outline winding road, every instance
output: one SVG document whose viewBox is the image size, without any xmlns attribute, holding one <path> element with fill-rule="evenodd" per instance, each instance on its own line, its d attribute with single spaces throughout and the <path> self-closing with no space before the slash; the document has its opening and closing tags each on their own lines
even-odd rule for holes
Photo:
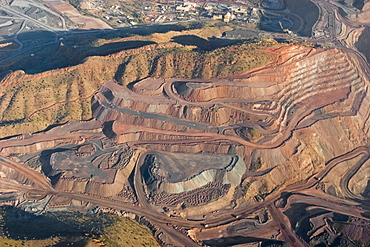
<svg viewBox="0 0 370 247">
<path fill-rule="evenodd" d="M 223 78 L 206 80 L 177 78 L 164 80 L 163 90 L 170 101 L 180 105 L 191 106 L 210 107 L 214 105 L 239 111 L 256 116 L 266 118 L 266 123 L 234 124 L 219 126 L 211 126 L 207 124 L 175 118 L 163 114 L 134 110 L 122 107 L 115 101 L 111 101 L 99 93 L 94 97 L 104 108 L 119 113 L 157 120 L 183 126 L 189 128 L 188 132 L 167 131 L 146 126 L 137 126 L 118 122 L 115 130 L 118 135 L 147 132 L 154 134 L 162 135 L 188 137 L 184 140 L 180 138 L 176 140 L 166 139 L 137 140 L 128 142 L 128 145 L 137 151 L 133 177 L 133 186 L 139 205 L 133 205 L 102 196 L 101 197 L 90 195 L 56 190 L 47 177 L 23 164 L 14 161 L 6 157 L 0 156 L 0 166 L 21 175 L 26 178 L 27 184 L 20 184 L 15 177 L 0 177 L 0 188 L 5 189 L 15 190 L 24 194 L 26 198 L 37 200 L 43 200 L 47 195 L 63 197 L 90 203 L 104 207 L 130 212 L 146 218 L 158 229 L 157 236 L 162 234 L 171 239 L 176 246 L 199 246 L 200 241 L 193 239 L 174 228 L 193 229 L 211 229 L 230 224 L 249 217 L 258 210 L 267 209 L 271 218 L 279 228 L 281 233 L 277 238 L 287 242 L 292 246 L 309 246 L 306 242 L 296 234 L 290 221 L 284 212 L 294 204 L 304 204 L 321 209 L 367 220 L 369 212 L 364 205 L 364 199 L 350 191 L 348 184 L 352 177 L 359 171 L 361 167 L 368 164 L 370 156 L 370 148 L 366 146 L 361 146 L 328 160 L 325 165 L 320 171 L 303 181 L 284 187 L 267 195 L 259 202 L 240 203 L 235 207 L 207 214 L 201 219 L 195 221 L 185 217 L 168 217 L 165 213 L 157 211 L 156 207 L 149 203 L 144 188 L 143 177 L 140 170 L 149 151 L 142 146 L 149 144 L 176 144 L 213 143 L 226 142 L 240 145 L 253 149 L 272 149 L 284 145 L 291 137 L 301 123 L 314 111 L 332 103 L 343 99 L 343 95 L 348 95 L 355 92 L 360 92 L 366 87 L 353 79 L 351 83 L 341 82 L 325 88 L 326 83 L 332 79 L 329 78 L 321 85 L 301 85 L 303 77 L 292 81 L 288 88 L 283 90 L 269 98 L 243 99 L 232 98 L 218 99 L 212 99 L 206 102 L 194 102 L 187 100 L 176 90 L 175 83 L 181 82 L 188 83 L 200 83 L 206 87 L 215 87 L 223 85 L 234 86 L 244 86 L 245 82 L 229 81 Z M 345 199 L 327 195 L 323 192 L 319 192 L 314 187 L 320 185 L 330 172 L 340 163 L 360 158 L 345 174 L 340 180 L 340 188 L 346 197 Z M 0 142 L 0 148 L 28 145 L 35 143 L 41 140 L 54 140 L 61 138 L 84 136 L 80 133 L 75 133 L 71 127 L 70 133 L 66 130 L 63 134 L 43 135 L 5 142 Z M 335 23 L 330 23 L 330 35 L 326 41 L 339 48 L 354 55 L 360 63 L 361 69 L 368 78 L 370 70 L 364 55 L 348 47 L 341 40 L 336 40 Z M 254 127 L 269 137 L 258 142 L 249 141 L 239 136 L 226 134 L 226 130 L 247 126 Z M 66 29 L 53 29 L 23 14 L 18 13 L 6 6 L 0 6 L 0 9 L 13 14 L 25 20 L 22 25 L 29 21 L 55 33 Z M 331 9 L 338 8 L 331 3 L 319 0 L 314 0 L 316 4 L 330 13 L 329 21 L 335 22 L 334 17 L 339 18 Z M 233 103 L 257 104 L 261 102 L 270 102 L 271 108 L 263 110 L 244 108 L 233 105 Z M 289 194 L 285 206 L 279 206 L 277 202 L 283 200 L 283 193 Z M 289 90 L 293 91 L 303 89 L 298 96 L 288 94 Z M 312 55 L 312 50 L 304 54 L 299 54 L 303 59 Z M 349 112 L 357 112 L 352 101 Z M 340 18 L 338 22 L 351 26 L 348 22 Z M 101 143 L 91 142 L 101 151 Z M 276 122 L 276 129 L 267 129 Z M 255 173 L 261 175 L 271 172 L 272 168 L 264 173 Z M 284 63 L 300 61 L 291 59 Z M 96 123 L 89 123 L 94 127 L 100 126 Z M 329 99 L 325 94 L 331 94 L 333 98 Z M 310 41 L 318 41 L 314 37 Z M 311 78 L 305 78 L 308 82 Z M 348 204 L 343 203 L 348 200 Z"/>
</svg>

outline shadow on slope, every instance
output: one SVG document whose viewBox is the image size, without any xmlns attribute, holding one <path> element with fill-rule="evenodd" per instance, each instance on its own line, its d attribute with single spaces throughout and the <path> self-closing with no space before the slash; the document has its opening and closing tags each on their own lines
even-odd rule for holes
<svg viewBox="0 0 370 247">
<path fill-rule="evenodd" d="M 68 40 L 66 42 L 60 41 L 52 43 L 53 44 L 44 45 L 26 52 L 16 58 L 16 59 L 11 65 L 6 67 L 4 73 L 7 69 L 13 71 L 22 70 L 29 74 L 35 74 L 50 70 L 77 65 L 83 62 L 88 56 L 104 56 L 116 53 L 123 50 L 138 48 L 155 43 L 150 41 L 131 41 L 110 43 L 95 47 L 90 41 L 90 44 L 82 44 L 78 42 L 72 42 Z"/>
<path fill-rule="evenodd" d="M 273 32 L 286 32 L 282 29 L 287 29 L 296 33 L 302 36 L 310 37 L 311 35 L 312 29 L 319 17 L 319 9 L 314 3 L 309 0 L 285 0 L 275 8 L 268 7 L 273 4 L 277 4 L 277 1 L 263 1 L 262 6 L 266 6 L 267 11 L 265 11 L 261 19 L 260 26 L 261 29 L 266 31 Z"/>
<path fill-rule="evenodd" d="M 356 48 L 363 54 L 364 54 L 368 63 L 370 63 L 370 41 L 369 43 L 370 37 L 370 27 L 366 26 L 364 30 L 359 37 L 358 41 L 355 44 Z"/>
<path fill-rule="evenodd" d="M 300 31 L 299 33 L 300 35 L 310 37 L 311 35 L 312 29 L 319 17 L 319 10 L 317 6 L 312 2 L 309 0 L 285 0 L 286 8 L 292 13 L 302 18 L 303 22 L 303 27 Z"/>
<path fill-rule="evenodd" d="M 131 36 L 140 35 L 145 36 L 154 33 L 165 33 L 169 31 L 180 31 L 193 28 L 182 25 L 172 24 L 174 25 L 153 25 L 129 27 L 112 30 L 103 30 L 75 31 L 56 34 L 48 31 L 41 31 L 23 32 L 18 34 L 17 38 L 23 45 L 18 55 L 12 58 L 0 61 L 0 79 L 11 71 L 22 70 L 29 74 L 35 74 L 50 70 L 72 66 L 80 64 L 89 56 L 104 56 L 124 50 L 142 47 L 151 44 L 156 43 L 151 41 L 137 41 L 115 42 L 96 47 L 94 44 L 97 40 L 102 39 L 112 40 Z M 4 42 L 13 41 L 15 37 L 6 36 Z M 12 54 L 0 50 L 0 53 L 4 53 L 3 57 Z"/>
<path fill-rule="evenodd" d="M 236 245 L 252 243 L 262 242 L 262 246 L 283 246 L 283 242 L 282 241 L 272 240 L 260 238 L 251 237 L 239 236 L 235 236 L 231 237 L 224 237 L 213 239 L 203 241 L 205 244 L 214 247 L 218 246 L 221 247 L 231 246 Z"/>
<path fill-rule="evenodd" d="M 364 5 L 364 0 L 355 0 L 353 3 L 353 7 L 358 8 L 356 9 L 362 10 Z"/>
<path fill-rule="evenodd" d="M 93 214 L 87 215 L 77 212 L 64 212 L 48 213 L 41 215 L 36 215 L 29 213 L 17 208 L 8 207 L 4 207 L 0 209 L 2 217 L 2 229 L 7 238 L 18 240 L 37 239 L 45 239 L 57 236 L 66 237 L 70 240 L 74 239 L 82 246 L 88 242 L 89 238 L 85 236 L 85 234 L 98 235 L 102 233 L 105 227 L 108 227 L 114 224 L 114 219 L 106 214 L 99 214 L 98 216 Z"/>
<path fill-rule="evenodd" d="M 182 45 L 192 45 L 196 46 L 200 50 L 209 51 L 230 45 L 236 44 L 240 42 L 240 40 L 231 40 L 212 38 L 207 40 L 202 38 L 195 35 L 180 35 L 172 38 L 172 41 Z"/>
</svg>

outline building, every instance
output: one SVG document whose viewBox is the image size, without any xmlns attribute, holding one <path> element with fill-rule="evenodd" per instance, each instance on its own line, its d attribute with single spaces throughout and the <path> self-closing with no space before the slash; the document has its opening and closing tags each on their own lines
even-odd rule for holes
<svg viewBox="0 0 370 247">
<path fill-rule="evenodd" d="M 213 10 L 213 8 L 215 8 L 217 4 L 215 3 L 207 3 L 204 7 L 204 9 L 208 11 Z"/>
<path fill-rule="evenodd" d="M 189 7 L 193 8 L 197 7 L 197 3 L 191 2 L 184 2 L 185 7 L 186 6 L 191 6 Z"/>
<path fill-rule="evenodd" d="M 221 14 L 214 14 L 212 17 L 213 20 L 222 20 L 223 19 L 223 15 Z"/>
<path fill-rule="evenodd" d="M 189 2 L 185 2 L 181 5 L 176 6 L 176 10 L 179 11 L 183 11 L 187 12 L 191 10 L 189 9 L 194 9 L 197 5 L 197 3 Z"/>
<path fill-rule="evenodd" d="M 234 11 L 234 12 L 239 10 L 239 6 L 235 5 L 231 5 L 229 8 L 229 10 Z"/>
<path fill-rule="evenodd" d="M 223 21 L 227 23 L 236 18 L 237 17 L 233 14 L 229 12 L 226 12 L 228 13 L 223 16 Z"/>
<path fill-rule="evenodd" d="M 144 3 L 142 6 L 143 9 L 146 10 L 150 10 L 153 6 L 153 4 L 151 3 Z"/>
</svg>

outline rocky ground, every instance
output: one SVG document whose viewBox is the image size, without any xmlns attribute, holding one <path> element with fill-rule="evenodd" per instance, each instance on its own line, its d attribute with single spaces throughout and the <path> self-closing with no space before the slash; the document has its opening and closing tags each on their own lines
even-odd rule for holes
<svg viewBox="0 0 370 247">
<path fill-rule="evenodd" d="M 368 67 L 363 55 L 354 46 L 363 30 L 356 21 L 366 24 L 362 15 L 357 19 L 339 14 L 339 9 L 329 14 L 331 3 L 314 2 L 320 8 L 322 18 L 314 28 L 326 28 L 316 39 L 331 38 L 332 45 L 314 45 L 309 42 L 278 42 L 272 39 L 254 39 L 242 42 L 211 39 L 212 33 L 227 31 L 227 27 L 212 26 L 202 29 L 191 29 L 157 35 L 125 37 L 111 41 L 98 40 L 88 48 L 100 54 L 81 59 L 78 65 L 31 75 L 21 71 L 12 72 L 2 80 L 1 117 L 0 164 L 1 200 L 3 204 L 15 206 L 33 215 L 57 211 L 76 211 L 91 214 L 101 211 L 111 211 L 117 214 L 131 216 L 150 227 L 155 236 L 163 245 L 184 246 L 224 246 L 253 243 L 262 246 L 280 246 L 287 243 L 293 246 L 363 246 L 369 242 L 369 202 L 370 112 Z M 124 50 L 118 52 L 113 49 L 121 43 L 132 42 L 143 42 L 139 47 L 125 46 Z M 105 47 L 110 47 L 108 54 L 103 53 Z M 330 24 L 330 19 L 335 17 L 337 22 Z"/>
</svg>

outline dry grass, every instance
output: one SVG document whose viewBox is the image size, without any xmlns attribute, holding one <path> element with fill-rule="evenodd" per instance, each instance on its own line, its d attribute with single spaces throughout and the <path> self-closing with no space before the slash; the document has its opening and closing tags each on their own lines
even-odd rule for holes
<svg viewBox="0 0 370 247">
<path fill-rule="evenodd" d="M 116 79 L 123 85 L 142 79 L 149 76 L 159 78 L 208 78 L 224 76 L 229 76 L 243 73 L 255 67 L 261 66 L 271 60 L 271 56 L 262 50 L 279 44 L 272 42 L 259 43 L 236 45 L 217 49 L 210 52 L 193 51 L 194 46 L 187 46 L 175 45 L 171 47 L 133 55 L 125 58 L 121 66 L 121 76 Z"/>
<path fill-rule="evenodd" d="M 113 247 L 130 246 L 159 246 L 149 229 L 133 220 L 115 215 L 106 213 L 85 215 L 80 213 L 66 212 L 47 213 L 38 217 L 25 218 L 29 214 L 9 208 L 8 209 L 0 208 L 0 246 L 11 246 L 15 247 L 22 246 L 35 247 L 60 246 L 82 246 L 93 247 L 102 246 L 102 242 L 107 246 Z"/>
</svg>

